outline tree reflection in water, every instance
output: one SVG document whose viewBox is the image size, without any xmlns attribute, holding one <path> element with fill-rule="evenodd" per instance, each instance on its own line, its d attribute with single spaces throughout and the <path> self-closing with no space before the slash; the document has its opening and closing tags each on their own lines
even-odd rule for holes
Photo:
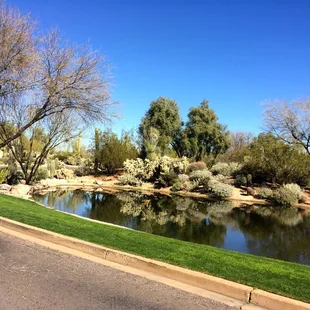
<svg viewBox="0 0 310 310">
<path fill-rule="evenodd" d="M 187 241 L 243 251 L 252 254 L 310 264 L 310 217 L 301 213 L 297 208 L 286 209 L 266 207 L 259 207 L 235 208 L 230 201 L 211 201 L 203 199 L 187 198 L 178 196 L 148 195 L 137 192 L 119 192 L 115 194 L 108 193 L 88 192 L 80 190 L 70 191 L 59 190 L 34 197 L 38 201 L 60 210 L 81 215 L 90 218 L 123 226 L 150 233 Z"/>
</svg>

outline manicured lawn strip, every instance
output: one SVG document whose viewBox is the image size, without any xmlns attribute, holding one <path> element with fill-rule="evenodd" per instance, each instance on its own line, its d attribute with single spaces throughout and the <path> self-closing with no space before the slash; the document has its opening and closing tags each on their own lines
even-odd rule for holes
<svg viewBox="0 0 310 310">
<path fill-rule="evenodd" d="M 310 302 L 310 267 L 298 264 L 254 256 L 197 244 L 167 238 L 92 222 L 42 207 L 32 202 L 0 194 L 0 216 L 4 217 L 30 225 L 112 248 L 180 266 L 230 280 L 303 301 Z"/>
</svg>

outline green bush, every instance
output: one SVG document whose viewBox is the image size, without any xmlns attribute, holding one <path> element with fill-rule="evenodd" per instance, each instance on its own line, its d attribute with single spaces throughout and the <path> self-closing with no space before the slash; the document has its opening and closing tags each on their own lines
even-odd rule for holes
<svg viewBox="0 0 310 310">
<path fill-rule="evenodd" d="M 296 197 L 298 201 L 302 198 L 303 194 L 303 191 L 298 184 L 292 183 L 288 184 L 283 185 L 284 189 L 285 187 L 286 189 L 291 191 Z"/>
<path fill-rule="evenodd" d="M 78 168 L 74 170 L 74 174 L 77 176 L 81 177 L 82 176 L 89 175 L 90 173 L 91 172 L 89 167 L 85 166 L 82 166 L 78 167 Z"/>
<path fill-rule="evenodd" d="M 198 183 L 194 181 L 187 181 L 183 182 L 179 180 L 175 182 L 171 188 L 171 192 L 172 191 L 174 192 L 183 190 L 184 191 L 191 191 L 198 187 Z"/>
<path fill-rule="evenodd" d="M 209 170 L 215 175 L 216 175 L 220 174 L 224 176 L 231 176 L 237 173 L 242 167 L 242 165 L 238 163 L 233 162 L 231 163 L 221 163 L 221 162 L 216 164 Z"/>
<path fill-rule="evenodd" d="M 183 185 L 184 183 L 180 181 L 177 181 L 176 184 L 175 182 L 171 188 L 171 191 L 176 192 L 182 190 Z"/>
<path fill-rule="evenodd" d="M 194 171 L 200 170 L 204 170 L 208 168 L 207 167 L 205 163 L 206 162 L 200 161 L 196 162 L 194 162 L 189 164 L 187 169 L 187 173 L 189 174 Z"/>
<path fill-rule="evenodd" d="M 274 204 L 285 207 L 291 207 L 297 204 L 298 200 L 295 194 L 290 190 L 284 187 L 282 187 L 273 192 L 272 199 L 272 200 L 274 203 Z"/>
<path fill-rule="evenodd" d="M 142 181 L 139 179 L 129 174 L 124 174 L 118 177 L 119 184 L 120 183 L 122 185 L 139 186 L 142 186 Z"/>
<path fill-rule="evenodd" d="M 263 187 L 258 190 L 257 197 L 261 199 L 268 199 L 272 197 L 273 193 L 273 192 L 270 188 L 264 187 Z"/>
<path fill-rule="evenodd" d="M 163 173 L 161 174 L 155 183 L 155 187 L 159 188 L 164 187 L 168 187 L 173 186 L 173 184 L 177 182 L 179 179 L 178 180 L 178 176 L 173 170 L 165 173 Z"/>
<path fill-rule="evenodd" d="M 211 194 L 219 198 L 224 198 L 232 196 L 233 192 L 233 186 L 226 184 L 220 182 L 214 179 L 211 179 L 208 184 L 208 192 L 209 190 Z"/>
<path fill-rule="evenodd" d="M 4 183 L 8 175 L 8 173 L 7 169 L 0 169 L 0 184 Z"/>
<path fill-rule="evenodd" d="M 251 174 L 253 177 L 253 182 L 258 183 L 268 182 L 281 184 L 290 183 L 296 183 L 302 186 L 307 186 L 310 182 L 310 156 L 301 150 L 295 145 L 290 145 L 286 143 L 269 133 L 267 134 L 261 134 L 253 140 L 249 149 L 249 154 L 245 157 L 245 161 L 242 170 L 242 174 Z"/>
<path fill-rule="evenodd" d="M 43 167 L 39 167 L 39 169 L 38 169 L 36 174 L 34 178 L 34 181 L 39 181 L 45 179 L 47 179 L 49 176 L 49 172 L 47 168 Z"/>
<path fill-rule="evenodd" d="M 246 186 L 247 184 L 247 177 L 244 175 L 237 175 L 235 179 L 234 183 L 237 187 Z"/>
</svg>

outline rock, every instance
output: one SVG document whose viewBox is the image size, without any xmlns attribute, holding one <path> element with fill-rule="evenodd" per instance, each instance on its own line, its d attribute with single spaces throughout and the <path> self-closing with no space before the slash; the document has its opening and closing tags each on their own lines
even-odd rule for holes
<svg viewBox="0 0 310 310">
<path fill-rule="evenodd" d="M 247 187 L 246 191 L 247 189 L 247 195 L 250 195 L 254 197 L 255 195 L 255 190 L 253 188 L 249 187 Z"/>
<path fill-rule="evenodd" d="M 11 186 L 7 184 L 0 184 L 0 191 L 5 191 L 3 192 L 7 191 L 10 191 L 12 186 Z"/>
<path fill-rule="evenodd" d="M 11 190 L 11 194 L 15 196 L 23 198 L 27 198 L 29 195 L 30 189 L 31 191 L 31 186 L 29 185 L 21 184 L 17 184 L 19 185 L 12 186 Z"/>
<path fill-rule="evenodd" d="M 310 204 L 310 197 L 306 194 L 304 192 L 300 200 L 301 203 Z"/>
<path fill-rule="evenodd" d="M 102 181 L 97 180 L 93 183 L 98 185 L 102 185 L 105 183 Z"/>
<path fill-rule="evenodd" d="M 21 181 L 20 179 L 20 184 L 26 184 L 26 180 L 22 179 Z"/>
</svg>

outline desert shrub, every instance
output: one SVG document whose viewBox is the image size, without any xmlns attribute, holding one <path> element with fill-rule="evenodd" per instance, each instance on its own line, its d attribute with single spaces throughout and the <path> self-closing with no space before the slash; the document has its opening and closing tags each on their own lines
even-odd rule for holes
<svg viewBox="0 0 310 310">
<path fill-rule="evenodd" d="M 168 172 L 160 174 L 159 178 L 157 179 L 155 183 L 155 187 L 159 188 L 164 187 L 168 187 L 173 186 L 173 184 L 177 182 L 179 179 L 178 180 L 178 176 L 173 170 Z"/>
<path fill-rule="evenodd" d="M 206 163 L 202 161 L 197 161 L 199 162 L 194 162 L 189 164 L 187 169 L 187 173 L 189 174 L 194 171 L 200 170 L 204 170 L 207 169 Z"/>
<path fill-rule="evenodd" d="M 266 187 L 263 187 L 258 190 L 257 197 L 261 199 L 268 199 L 272 197 L 273 193 L 273 192 L 270 188 Z"/>
<path fill-rule="evenodd" d="M 231 176 L 235 174 L 240 170 L 242 166 L 241 164 L 232 162 L 233 163 L 221 163 L 221 162 L 216 164 L 209 170 L 215 175 L 216 175 L 220 174 L 224 176 Z"/>
<path fill-rule="evenodd" d="M 178 180 L 176 183 L 175 182 L 171 188 L 171 191 L 175 191 L 174 192 L 183 190 L 184 191 L 191 191 L 198 187 L 198 183 L 194 181 L 188 181 L 182 182 Z"/>
<path fill-rule="evenodd" d="M 36 174 L 34 178 L 34 181 L 38 181 L 46 179 L 50 176 L 49 173 L 48 169 L 44 167 L 39 167 Z"/>
<path fill-rule="evenodd" d="M 4 183 L 8 175 L 8 170 L 6 169 L 0 169 L 0 184 Z"/>
<path fill-rule="evenodd" d="M 89 175 L 91 171 L 90 172 L 90 168 L 84 165 L 82 166 L 81 166 L 74 170 L 74 173 L 75 175 L 80 177 L 81 176 Z"/>
<path fill-rule="evenodd" d="M 209 190 L 211 194 L 219 198 L 224 198 L 232 196 L 233 192 L 233 186 L 226 184 L 220 182 L 214 179 L 211 179 L 208 184 L 208 190 Z"/>
<path fill-rule="evenodd" d="M 64 162 L 69 165 L 81 165 L 83 162 L 83 158 L 81 156 L 73 154 L 74 155 L 69 156 Z"/>
<path fill-rule="evenodd" d="M 58 151 L 60 152 L 55 152 L 53 155 L 54 158 L 59 160 L 63 162 L 67 162 L 68 158 L 72 155 L 72 153 L 68 151 Z"/>
<path fill-rule="evenodd" d="M 274 203 L 274 204 L 285 207 L 290 207 L 295 205 L 298 201 L 298 200 L 295 194 L 290 190 L 284 187 L 282 187 L 273 192 L 272 199 L 272 200 Z"/>
<path fill-rule="evenodd" d="M 283 187 L 287 189 L 288 190 L 289 190 L 296 196 L 297 200 L 300 200 L 302 198 L 303 192 L 303 191 L 298 184 L 292 183 L 288 184 L 283 185 Z"/>
<path fill-rule="evenodd" d="M 212 177 L 216 180 L 222 183 L 228 184 L 232 184 L 233 182 L 233 181 L 230 177 L 224 176 L 220 174 L 217 175 Z"/>
<path fill-rule="evenodd" d="M 204 170 L 200 170 L 194 171 L 191 173 L 190 172 L 189 179 L 191 181 L 196 181 L 200 184 L 205 184 L 209 181 L 212 176 L 212 174 L 209 170 L 205 169 Z"/>
<path fill-rule="evenodd" d="M 235 179 L 234 184 L 239 187 L 244 186 L 248 185 L 247 184 L 247 177 L 244 175 L 237 175 Z"/>
<path fill-rule="evenodd" d="M 302 186 L 310 185 L 310 172 L 309 168 L 310 162 L 310 156 L 304 152 L 303 152 L 295 145 L 287 144 L 270 133 L 266 134 L 261 134 L 253 140 L 249 149 L 249 154 L 245 158 L 244 165 L 242 169 L 244 175 L 250 173 L 253 177 L 253 181 L 256 183 L 260 183 L 267 182 L 284 184 L 287 183 L 296 183 Z"/>
<path fill-rule="evenodd" d="M 139 186 L 142 186 L 142 181 L 136 177 L 135 177 L 130 174 L 124 174 L 118 177 L 118 179 L 119 183 L 122 185 Z"/>
<path fill-rule="evenodd" d="M 182 174 L 178 175 L 178 180 L 182 182 L 186 182 L 189 181 L 189 176 L 185 174 Z"/>
<path fill-rule="evenodd" d="M 171 188 L 171 191 L 176 192 L 182 190 L 183 185 L 184 183 L 179 180 L 178 182 L 177 180 L 176 184 L 175 182 Z"/>
<path fill-rule="evenodd" d="M 74 174 L 73 170 L 63 168 L 56 170 L 56 174 L 58 178 L 71 179 L 73 178 Z"/>
</svg>

